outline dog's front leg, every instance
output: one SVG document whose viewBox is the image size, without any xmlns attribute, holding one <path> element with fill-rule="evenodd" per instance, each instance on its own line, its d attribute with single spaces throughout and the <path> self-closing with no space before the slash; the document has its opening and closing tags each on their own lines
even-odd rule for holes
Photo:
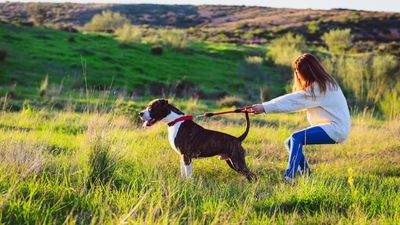
<svg viewBox="0 0 400 225">
<path fill-rule="evenodd" d="M 186 172 L 186 176 L 190 179 L 192 176 L 192 163 L 188 164 L 190 165 L 185 165 Z"/>
<path fill-rule="evenodd" d="M 192 164 L 191 160 L 192 161 L 190 157 L 184 155 L 183 157 L 184 167 L 185 165 L 186 176 L 190 179 L 192 176 Z"/>
<path fill-rule="evenodd" d="M 180 161 L 180 176 L 181 180 L 184 180 L 185 176 L 185 166 L 183 156 L 182 157 Z"/>
</svg>

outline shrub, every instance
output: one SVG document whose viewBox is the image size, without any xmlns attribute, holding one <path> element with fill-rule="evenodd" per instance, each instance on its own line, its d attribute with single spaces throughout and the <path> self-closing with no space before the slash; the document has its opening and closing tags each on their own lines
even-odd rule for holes
<svg viewBox="0 0 400 225">
<path fill-rule="evenodd" d="M 382 100 L 379 102 L 379 106 L 382 113 L 385 118 L 391 120 L 398 118 L 400 118 L 400 97 L 398 92 L 394 90 L 395 91 L 386 91 L 384 95 Z M 400 87 L 398 84 L 399 88 L 400 88 Z"/>
<path fill-rule="evenodd" d="M 90 22 L 86 24 L 85 23 L 84 29 L 85 31 L 94 32 L 113 32 L 120 28 L 121 28 L 126 24 L 130 24 L 130 21 L 125 16 L 120 14 L 121 13 L 114 13 L 110 11 L 106 10 L 108 11 L 104 11 L 100 14 L 94 15 Z"/>
<path fill-rule="evenodd" d="M 293 60 L 297 57 L 303 52 L 305 51 L 306 47 L 305 38 L 301 35 L 296 35 L 289 32 L 286 34 L 271 41 L 271 43 L 268 49 L 267 56 L 273 60 L 275 64 L 280 65 L 287 66 L 291 66 Z"/>
<path fill-rule="evenodd" d="M 141 41 L 142 43 L 147 44 L 157 45 L 158 43 L 158 31 L 155 29 L 151 28 L 147 28 L 144 30 L 144 34 L 143 37 Z"/>
<path fill-rule="evenodd" d="M 140 43 L 142 40 L 142 35 L 143 31 L 138 27 L 133 26 L 129 24 L 124 24 L 123 27 L 119 28 L 115 31 L 115 35 L 116 35 L 118 40 L 122 43 L 128 43 L 133 42 Z"/>
<path fill-rule="evenodd" d="M 68 42 L 72 43 L 76 42 L 75 37 L 71 36 L 68 38 Z"/>
<path fill-rule="evenodd" d="M 163 53 L 163 48 L 159 46 L 152 46 L 151 50 L 151 54 L 154 55 L 162 55 Z"/>
<path fill-rule="evenodd" d="M 167 47 L 175 49 L 181 49 L 186 48 L 189 44 L 189 40 L 186 31 L 182 30 L 174 29 L 160 29 L 158 32 L 159 37 L 158 42 L 160 44 L 166 47 Z"/>
<path fill-rule="evenodd" d="M 372 55 L 354 56 L 352 57 L 342 55 L 336 56 L 325 57 L 322 61 L 327 71 L 337 77 L 339 81 L 344 87 L 344 89 L 352 95 L 356 103 L 363 103 L 375 104 L 379 102 L 387 90 L 395 89 L 395 85 L 399 82 L 398 74 L 400 73 L 399 69 L 399 65 L 396 57 L 389 55 L 376 56 Z"/>
<path fill-rule="evenodd" d="M 220 107 L 239 107 L 243 105 L 244 103 L 243 99 L 239 98 L 241 97 L 233 96 L 226 96 L 221 99 L 217 101 L 217 106 Z"/>
<path fill-rule="evenodd" d="M 314 21 L 312 22 L 311 22 L 308 24 L 307 29 L 310 34 L 314 34 L 318 32 L 320 29 L 318 22 Z"/>
<path fill-rule="evenodd" d="M 5 60 L 7 56 L 7 51 L 3 49 L 0 49 L 0 62 L 6 61 Z"/>
<path fill-rule="evenodd" d="M 323 34 L 321 38 L 325 43 L 328 47 L 330 52 L 335 53 L 340 53 L 346 51 L 352 44 L 353 37 L 351 34 L 351 29 L 344 29 L 342 30 L 338 29 L 334 29 L 336 30 L 331 30 Z"/>
<path fill-rule="evenodd" d="M 396 84 L 399 80 L 396 76 L 396 72 L 398 72 L 399 66 L 398 60 L 395 56 L 389 55 L 379 55 L 372 58 L 371 70 L 368 77 L 367 82 L 373 87 L 374 91 L 368 91 L 368 99 L 373 100 L 374 103 L 378 102 L 387 90 L 389 88 L 391 88 L 392 84 Z"/>
<path fill-rule="evenodd" d="M 245 59 L 246 62 L 250 64 L 252 64 L 261 65 L 263 62 L 263 58 L 259 56 L 247 56 Z"/>
<path fill-rule="evenodd" d="M 184 80 L 179 80 L 173 85 L 174 87 L 174 94 L 178 97 L 182 98 L 183 97 L 185 98 L 194 96 L 197 90 L 196 89 L 196 85 L 192 82 L 188 80 L 182 79 Z"/>
</svg>

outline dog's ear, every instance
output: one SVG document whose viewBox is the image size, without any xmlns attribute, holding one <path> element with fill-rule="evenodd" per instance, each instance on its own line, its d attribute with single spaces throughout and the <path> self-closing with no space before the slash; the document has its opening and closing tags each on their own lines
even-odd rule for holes
<svg viewBox="0 0 400 225">
<path fill-rule="evenodd" d="M 163 105 L 168 105 L 168 100 L 166 99 L 160 99 L 160 103 Z"/>
</svg>

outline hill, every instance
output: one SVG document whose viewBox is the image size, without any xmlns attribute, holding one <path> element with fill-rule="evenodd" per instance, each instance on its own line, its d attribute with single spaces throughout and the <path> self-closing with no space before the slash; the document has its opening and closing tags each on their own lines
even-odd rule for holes
<svg viewBox="0 0 400 225">
<path fill-rule="evenodd" d="M 225 95 L 239 95 L 251 99 L 258 99 L 260 86 L 271 86 L 273 95 L 284 92 L 283 85 L 288 77 L 279 74 L 265 65 L 255 64 L 246 61 L 245 57 L 249 55 L 263 55 L 264 48 L 252 46 L 238 46 L 231 44 L 194 43 L 189 50 L 173 50 L 164 48 L 162 55 L 155 55 L 151 53 L 151 46 L 142 44 L 121 44 L 109 35 L 100 35 L 62 32 L 44 28 L 35 28 L 0 24 L 0 49 L 4 49 L 7 54 L 6 60 L 0 63 L 0 81 L 2 95 L 16 85 L 16 95 L 23 96 L 38 96 L 38 90 L 42 81 L 48 76 L 48 83 L 52 84 L 55 89 L 64 91 L 71 90 L 80 90 L 86 86 L 92 89 L 100 90 L 113 89 L 115 93 L 126 92 L 130 95 L 142 96 L 149 95 L 166 95 L 173 94 L 179 97 L 219 98 Z"/>
<path fill-rule="evenodd" d="M 290 31 L 302 33 L 311 41 L 320 41 L 320 35 L 330 29 L 341 28 L 351 28 L 358 41 L 391 42 L 400 40 L 400 13 L 396 13 L 361 11 L 343 9 L 321 10 L 256 7 L 234 6 L 222 6 L 202 5 L 198 6 L 186 5 L 163 5 L 141 4 L 122 5 L 114 4 L 84 4 L 64 3 L 60 4 L 50 3 L 44 3 L 39 6 L 45 10 L 45 22 L 49 24 L 66 25 L 76 28 L 88 22 L 94 15 L 106 10 L 123 13 L 135 24 L 158 27 L 168 26 L 186 29 L 191 27 L 197 35 L 201 35 L 206 40 L 214 40 L 219 36 L 226 35 L 225 39 L 219 37 L 220 40 L 229 42 L 256 41 L 264 42 L 281 34 Z M 0 21 L 15 23 L 23 23 L 28 24 L 32 22 L 31 16 L 33 8 L 37 7 L 37 3 L 0 3 Z"/>
</svg>

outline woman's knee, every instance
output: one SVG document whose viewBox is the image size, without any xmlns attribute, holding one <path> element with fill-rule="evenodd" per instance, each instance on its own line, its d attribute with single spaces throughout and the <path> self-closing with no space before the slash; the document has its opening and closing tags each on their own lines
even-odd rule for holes
<svg viewBox="0 0 400 225">
<path fill-rule="evenodd" d="M 291 141 L 291 137 L 287 138 L 284 142 L 285 149 L 289 152 L 290 152 Z"/>
<path fill-rule="evenodd" d="M 292 134 L 290 138 L 294 141 L 292 142 L 297 142 L 303 144 L 304 140 L 304 130 L 300 131 L 299 131 Z"/>
</svg>

